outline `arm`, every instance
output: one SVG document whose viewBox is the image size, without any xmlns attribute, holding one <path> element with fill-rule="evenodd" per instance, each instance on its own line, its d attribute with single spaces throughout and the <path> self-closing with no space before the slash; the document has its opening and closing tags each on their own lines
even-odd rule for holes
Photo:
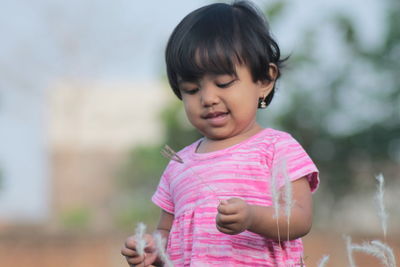
<svg viewBox="0 0 400 267">
<path fill-rule="evenodd" d="M 162 236 L 165 240 L 168 240 L 169 234 L 173 223 L 174 217 L 174 215 L 163 210 L 162 210 L 157 228 L 157 230 Z M 157 257 L 154 263 L 155 266 L 162 266 L 163 264 L 161 260 Z"/>
<path fill-rule="evenodd" d="M 136 250 L 136 243 L 135 236 L 130 236 L 127 238 L 124 246 L 121 250 L 121 254 L 126 257 L 127 262 L 132 266 L 149 266 L 153 265 L 158 266 L 162 266 L 162 262 L 158 257 L 152 235 L 146 234 L 144 237 L 146 241 L 145 256 L 139 256 Z M 173 223 L 174 215 L 166 212 L 162 210 L 157 228 L 157 230 L 167 241 L 169 234 L 169 232 Z"/>
<path fill-rule="evenodd" d="M 221 202 L 218 208 L 218 214 L 216 219 L 218 231 L 228 234 L 237 234 L 245 230 L 247 230 L 275 240 L 279 240 L 278 233 L 278 227 L 281 240 L 291 240 L 299 238 L 305 235 L 310 231 L 312 222 L 312 200 L 310 187 L 307 178 L 304 177 L 292 182 L 292 206 L 289 224 L 289 237 L 287 236 L 288 230 L 287 218 L 285 214 L 285 202 L 281 199 L 279 200 L 280 210 L 278 218 L 275 218 L 275 212 L 274 207 L 265 207 L 247 204 L 244 200 L 234 198 Z"/>
</svg>

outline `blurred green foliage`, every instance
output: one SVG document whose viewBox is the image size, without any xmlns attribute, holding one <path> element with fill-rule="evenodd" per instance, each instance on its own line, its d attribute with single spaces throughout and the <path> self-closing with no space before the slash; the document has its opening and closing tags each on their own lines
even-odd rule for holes
<svg viewBox="0 0 400 267">
<path fill-rule="evenodd" d="M 288 3 L 287 2 L 282 0 L 283 1 L 278 1 L 270 3 L 266 9 L 265 7 L 265 15 L 268 19 L 268 21 L 273 21 L 279 17 L 281 15 Z"/>
<path fill-rule="evenodd" d="M 383 37 L 379 46 L 372 48 L 362 42 L 360 30 L 356 25 L 348 13 L 342 13 L 332 14 L 330 25 L 343 37 L 339 40 L 346 54 L 336 54 L 343 62 L 343 66 L 331 66 L 322 64 L 325 59 L 317 56 L 322 54 L 316 52 L 326 47 L 318 47 L 317 34 L 321 27 L 311 27 L 305 30 L 301 44 L 297 45 L 297 49 L 288 62 L 289 67 L 284 74 L 285 84 L 290 88 L 295 88 L 290 92 L 291 103 L 286 110 L 277 117 L 275 123 L 282 129 L 292 133 L 309 152 L 319 167 L 323 180 L 330 192 L 336 195 L 342 195 L 353 189 L 358 180 L 353 178 L 360 174 L 362 166 L 368 166 L 368 170 L 371 176 L 382 171 L 384 167 L 398 165 L 400 150 L 400 29 L 400 2 L 395 0 L 387 0 L 388 12 Z M 341 122 L 347 120 L 352 121 L 355 130 L 340 134 L 334 130 L 335 124 L 327 125 L 331 118 L 339 113 L 344 114 L 341 118 Z M 370 112 L 368 105 L 378 106 L 385 110 L 376 121 L 372 113 L 370 118 L 356 115 L 362 111 Z M 361 104 L 357 102 L 346 106 L 343 102 L 353 102 L 352 93 L 362 94 L 366 102 Z M 319 76 L 324 78 L 323 83 L 314 83 L 309 81 L 318 80 Z M 371 84 L 359 82 L 370 78 Z M 360 74 L 360 69 L 365 72 Z"/>
<path fill-rule="evenodd" d="M 114 215 L 114 222 L 118 227 L 120 229 L 124 229 L 132 232 L 138 222 L 142 222 L 146 224 L 150 229 L 155 227 L 156 220 L 155 219 L 159 213 L 159 208 L 150 202 L 150 198 L 152 194 L 155 189 L 155 187 L 151 190 L 140 192 L 136 188 L 131 190 L 132 195 L 128 198 L 123 201 L 118 207 L 117 211 Z"/>
<path fill-rule="evenodd" d="M 359 29 L 348 14 L 332 13 L 329 24 L 339 32 L 341 44 L 347 53 L 335 56 L 342 58 L 344 64 L 340 66 L 323 65 L 325 58 L 319 58 L 317 51 L 325 48 L 318 46 L 317 40 L 319 27 L 310 27 L 304 30 L 301 41 L 287 63 L 283 78 L 284 88 L 291 88 L 288 93 L 290 104 L 273 118 L 269 119 L 269 109 L 258 115 L 262 122 L 269 121 L 268 128 L 272 125 L 290 133 L 305 147 L 320 169 L 323 187 L 328 188 L 325 192 L 338 196 L 345 194 L 352 190 L 357 182 L 354 177 L 361 173 L 360 166 L 369 165 L 368 173 L 372 176 L 382 171 L 385 165 L 397 165 L 400 158 L 400 51 L 400 3 L 396 0 L 385 0 L 389 7 L 385 26 L 387 33 L 379 46 L 371 49 L 363 44 L 359 37 Z M 160 156 L 160 149 L 166 144 L 178 151 L 201 136 L 187 123 L 180 102 L 173 102 L 161 115 L 161 120 L 165 128 L 165 139 L 163 143 L 150 147 L 143 146 L 134 148 L 120 174 L 120 184 L 125 193 L 126 205 L 122 205 L 116 220 L 121 224 L 131 228 L 135 222 L 151 219 L 154 207 L 149 208 L 149 200 L 168 161 Z M 350 91 L 362 92 L 366 98 L 385 107 L 387 111 L 382 114 L 379 120 L 370 120 L 362 117 L 358 118 L 343 103 L 343 95 L 352 102 Z M 334 124 L 329 122 L 336 113 L 342 113 L 341 121 L 354 120 L 354 130 L 338 134 Z M 269 20 L 273 23 L 286 8 L 287 2 L 282 1 L 273 3 L 265 9 Z M 367 77 L 384 77 L 384 84 L 371 84 L 369 88 L 353 84 L 355 79 L 361 80 Z M 369 72 L 354 76 L 360 66 L 368 66 Z M 353 110 L 368 109 L 368 104 L 362 106 L 350 105 Z M 323 79 L 322 83 L 312 83 L 315 78 Z M 374 91 L 376 86 L 382 86 L 382 90 Z M 278 90 L 277 98 L 281 97 Z"/>
<path fill-rule="evenodd" d="M 121 195 L 122 200 L 115 215 L 116 222 L 121 228 L 132 229 L 133 225 L 140 221 L 150 225 L 154 222 L 154 217 L 158 209 L 150 203 L 150 199 L 156 188 L 163 171 L 169 161 L 161 155 L 160 150 L 167 144 L 172 148 L 177 151 L 190 144 L 200 137 L 196 130 L 191 127 L 185 117 L 181 103 L 178 101 L 174 101 L 164 109 L 160 114 L 160 118 L 165 130 L 163 142 L 152 146 L 138 146 L 133 148 L 129 155 L 127 160 L 123 165 L 118 175 Z"/>
<path fill-rule="evenodd" d="M 70 209 L 63 211 L 60 217 L 61 223 L 61 225 L 70 230 L 86 230 L 89 226 L 91 223 L 91 210 L 88 208 L 81 206 L 77 207 L 71 208 Z"/>
<path fill-rule="evenodd" d="M 200 138 L 201 136 L 190 124 L 187 120 L 181 102 L 175 101 L 162 113 L 161 118 L 163 123 L 166 131 L 165 139 L 166 138 L 165 144 L 168 144 L 172 148 L 177 151 L 192 143 L 196 140 Z"/>
</svg>

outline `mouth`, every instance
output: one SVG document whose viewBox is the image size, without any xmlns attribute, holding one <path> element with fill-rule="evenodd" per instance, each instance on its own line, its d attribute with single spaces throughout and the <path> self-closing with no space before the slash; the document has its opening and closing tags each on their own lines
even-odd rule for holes
<svg viewBox="0 0 400 267">
<path fill-rule="evenodd" d="M 229 114 L 229 112 L 210 112 L 208 113 L 203 116 L 201 116 L 205 119 L 214 119 L 223 117 Z"/>
<path fill-rule="evenodd" d="M 205 115 L 201 117 L 206 120 L 208 124 L 212 127 L 217 127 L 217 128 L 225 126 L 228 122 L 229 120 L 229 116 L 230 112 L 224 112 L 214 111 L 216 112 L 211 112 L 204 114 Z"/>
</svg>

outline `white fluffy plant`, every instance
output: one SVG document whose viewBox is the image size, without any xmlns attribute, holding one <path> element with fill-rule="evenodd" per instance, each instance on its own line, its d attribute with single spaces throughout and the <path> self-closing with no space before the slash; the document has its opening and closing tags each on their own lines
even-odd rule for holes
<svg viewBox="0 0 400 267">
<path fill-rule="evenodd" d="M 353 244 L 350 237 L 346 237 L 346 242 L 348 258 L 350 267 L 356 267 L 353 257 L 353 251 L 357 251 L 365 253 L 373 256 L 379 259 L 384 266 L 389 267 L 397 267 L 396 262 L 394 254 L 392 249 L 386 244 L 378 240 L 374 240 L 369 242 L 365 242 L 361 245 L 357 244 Z M 387 226 L 387 222 L 388 216 L 385 209 L 384 200 L 384 178 L 382 174 L 378 174 L 376 178 L 378 182 L 377 193 L 376 191 L 375 199 L 377 203 L 378 209 L 378 216 L 380 220 L 383 232 L 384 237 L 386 240 Z"/>
<path fill-rule="evenodd" d="M 360 245 L 351 243 L 350 237 L 347 237 L 347 248 L 350 267 L 354 267 L 356 266 L 352 255 L 353 251 L 357 251 L 365 253 L 375 257 L 380 260 L 383 266 L 390 267 L 396 267 L 395 257 L 391 248 L 385 244 L 377 240 L 374 240 L 370 242 L 365 242 Z"/>
<path fill-rule="evenodd" d="M 287 241 L 289 241 L 290 229 L 290 221 L 291 213 L 293 205 L 292 188 L 292 182 L 288 174 L 286 160 L 284 159 L 279 163 L 277 164 L 277 168 L 272 169 L 271 186 L 271 191 L 272 199 L 274 210 L 274 217 L 276 220 L 277 229 L 278 233 L 278 239 L 279 243 L 281 242 L 279 225 L 278 220 L 281 210 L 280 203 L 281 193 L 279 187 L 279 178 L 282 178 L 284 181 L 282 196 L 285 204 L 284 209 L 284 213 L 286 217 L 287 221 Z"/>
<path fill-rule="evenodd" d="M 142 256 L 144 255 L 144 250 L 146 246 L 146 242 L 144 238 L 144 237 L 146 230 L 146 226 L 145 224 L 140 222 L 137 226 L 135 232 L 136 250 L 139 255 Z"/>
<path fill-rule="evenodd" d="M 387 229 L 387 225 L 388 215 L 385 208 L 384 201 L 384 178 L 382 174 L 380 174 L 376 176 L 376 180 L 378 181 L 378 185 L 377 190 L 375 197 L 377 203 L 378 209 L 378 214 L 381 224 L 383 232 L 384 237 L 386 240 Z"/>
<path fill-rule="evenodd" d="M 165 245 L 166 241 L 165 240 L 161 235 L 161 234 L 157 232 L 152 235 L 154 236 L 153 237 L 155 242 L 156 249 L 160 258 L 164 263 L 166 267 L 174 267 L 165 250 Z M 144 255 L 144 250 L 146 246 L 146 242 L 144 238 L 144 236 L 146 232 L 146 225 L 143 223 L 138 223 L 135 232 L 136 250 L 139 255 L 142 256 Z"/>
<path fill-rule="evenodd" d="M 321 259 L 317 266 L 320 267 L 325 267 L 327 263 L 329 260 L 329 255 L 324 255 Z"/>
<path fill-rule="evenodd" d="M 274 217 L 276 220 L 277 231 L 278 235 L 278 240 L 280 246 L 280 232 L 278 222 L 280 207 L 279 200 L 280 192 L 279 194 L 278 181 L 278 177 L 281 167 L 280 165 L 278 168 L 272 170 L 271 183 L 270 189 L 272 198 L 272 201 L 274 209 Z"/>
<path fill-rule="evenodd" d="M 292 182 L 288 174 L 287 169 L 286 161 L 285 160 L 282 162 L 281 169 L 285 182 L 284 189 L 284 195 L 285 209 L 285 213 L 287 220 L 287 241 L 289 241 L 289 237 L 290 231 L 289 232 L 290 226 L 290 220 L 292 208 L 294 203 L 293 204 L 292 189 Z"/>
<path fill-rule="evenodd" d="M 153 235 L 153 236 L 158 254 L 158 255 L 163 262 L 164 262 L 164 266 L 169 267 L 174 267 L 173 263 L 172 262 L 169 258 L 168 254 L 166 253 L 165 248 L 166 241 L 159 232 L 155 232 Z"/>
</svg>

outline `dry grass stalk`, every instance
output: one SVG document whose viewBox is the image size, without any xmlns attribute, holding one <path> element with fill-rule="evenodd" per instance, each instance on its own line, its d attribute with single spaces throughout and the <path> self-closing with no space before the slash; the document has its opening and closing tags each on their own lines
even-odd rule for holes
<svg viewBox="0 0 400 267">
<path fill-rule="evenodd" d="M 167 145 L 166 144 L 162 150 L 161 148 L 161 154 L 168 159 L 173 160 L 180 163 L 184 163 L 182 159 L 174 150 Z"/>
<path fill-rule="evenodd" d="M 285 159 L 282 163 L 281 168 L 284 178 L 285 182 L 284 191 L 285 210 L 285 214 L 287 218 L 287 241 L 289 241 L 289 237 L 290 233 L 289 228 L 290 230 L 290 223 L 291 211 L 293 206 L 292 191 L 292 184 L 289 175 L 288 175 L 286 162 Z"/>
<path fill-rule="evenodd" d="M 356 265 L 355 265 L 352 251 L 352 247 L 351 238 L 349 236 L 345 236 L 346 244 L 347 253 L 349 264 L 350 267 L 356 267 Z"/>
<path fill-rule="evenodd" d="M 389 266 L 388 263 L 387 258 L 384 252 L 379 248 L 369 243 L 363 243 L 362 245 L 352 244 L 351 245 L 351 250 L 354 251 L 359 251 L 368 254 L 377 258 L 381 261 L 383 265 L 388 267 Z"/>
<path fill-rule="evenodd" d="M 385 240 L 386 239 L 387 229 L 387 224 L 388 216 L 385 209 L 384 200 L 384 178 L 382 174 L 380 174 L 376 176 L 376 178 L 378 182 L 378 186 L 375 198 L 377 202 L 378 208 L 378 215 L 380 219 L 381 224 L 384 236 Z"/>
<path fill-rule="evenodd" d="M 388 266 L 393 267 L 397 266 L 396 265 L 396 262 L 394 254 L 392 249 L 387 245 L 377 240 L 373 240 L 372 242 L 371 240 L 371 244 L 381 249 L 383 253 L 385 253 L 387 260 Z"/>
<path fill-rule="evenodd" d="M 392 249 L 387 245 L 378 240 L 374 240 L 370 242 L 366 242 L 361 245 L 353 244 L 351 242 L 351 237 L 345 237 L 346 241 L 347 251 L 350 267 L 355 267 L 355 265 L 352 253 L 355 251 L 359 251 L 373 256 L 377 258 L 381 261 L 384 266 L 391 267 L 396 267 L 396 262 L 395 257 Z M 387 229 L 387 222 L 388 216 L 385 209 L 384 200 L 384 178 L 382 174 L 376 176 L 378 183 L 377 191 L 375 197 L 378 207 L 378 215 L 380 219 L 383 231 L 384 237 L 386 239 Z"/>
<path fill-rule="evenodd" d="M 164 263 L 164 266 L 171 267 L 173 267 L 174 266 L 172 262 L 167 254 L 165 250 L 165 246 L 166 242 L 164 238 L 162 237 L 160 233 L 157 232 L 153 234 L 153 238 L 154 238 L 157 251 L 160 258 Z"/>
<path fill-rule="evenodd" d="M 144 250 L 146 246 L 146 241 L 144 240 L 144 236 L 146 229 L 146 225 L 140 222 L 137 226 L 135 232 L 136 246 L 136 250 L 139 255 L 142 256 L 144 255 Z"/>
<path fill-rule="evenodd" d="M 351 243 L 351 237 L 346 237 L 347 250 L 350 267 L 354 267 L 356 266 L 354 262 L 353 255 L 352 256 L 353 251 L 357 251 L 365 253 L 375 257 L 381 261 L 384 266 L 389 267 L 396 267 L 395 258 L 392 249 L 385 244 L 377 240 L 374 240 L 370 242 L 365 242 L 361 245 Z"/>
<path fill-rule="evenodd" d="M 318 267 L 325 267 L 327 263 L 329 260 L 329 255 L 324 255 L 318 264 Z"/>
<path fill-rule="evenodd" d="M 166 144 L 162 150 L 161 149 L 161 154 L 165 157 L 170 160 L 173 160 L 179 163 L 184 164 L 184 162 L 182 158 L 171 148 L 167 145 Z M 189 168 L 193 175 L 200 179 L 203 184 L 204 185 L 216 196 L 219 201 L 221 201 L 221 199 L 219 198 L 217 193 L 200 175 L 196 173 L 193 169 Z"/>
<path fill-rule="evenodd" d="M 280 235 L 279 225 L 278 221 L 280 208 L 279 200 L 280 192 L 279 194 L 278 183 L 278 175 L 280 167 L 279 166 L 276 170 L 275 167 L 272 171 L 271 184 L 270 188 L 271 192 L 273 205 L 274 209 L 274 217 L 276 220 L 276 222 L 278 237 L 279 246 L 281 246 Z"/>
</svg>

